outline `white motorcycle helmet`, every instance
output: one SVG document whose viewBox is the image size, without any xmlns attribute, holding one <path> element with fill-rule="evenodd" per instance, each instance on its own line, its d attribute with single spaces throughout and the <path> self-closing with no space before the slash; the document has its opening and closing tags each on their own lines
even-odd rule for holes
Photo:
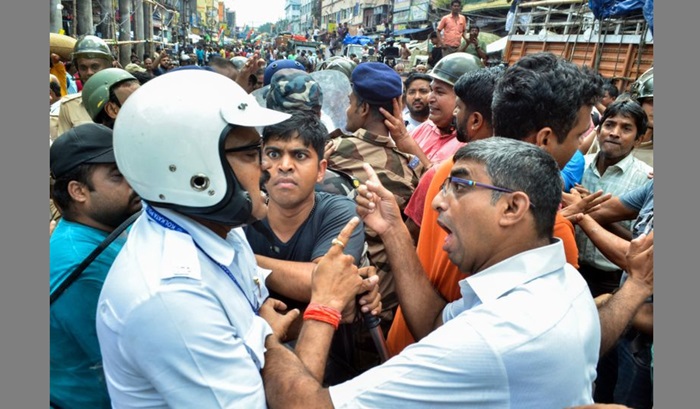
<svg viewBox="0 0 700 409">
<path fill-rule="evenodd" d="M 252 201 L 237 179 L 226 158 L 224 151 L 225 137 L 233 126 L 260 127 L 278 123 L 288 119 L 290 115 L 262 107 L 236 83 L 221 74 L 201 69 L 193 69 L 166 73 L 147 82 L 129 97 L 121 109 L 114 126 L 113 143 L 117 166 L 136 193 L 149 204 L 173 209 L 179 212 L 233 227 L 251 222 Z"/>
</svg>

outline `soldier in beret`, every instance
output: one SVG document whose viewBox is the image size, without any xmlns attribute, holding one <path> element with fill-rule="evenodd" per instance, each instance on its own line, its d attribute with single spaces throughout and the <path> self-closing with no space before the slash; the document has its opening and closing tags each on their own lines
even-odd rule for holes
<svg viewBox="0 0 700 409">
<path fill-rule="evenodd" d="M 326 153 L 329 168 L 347 173 L 360 180 L 367 180 L 368 175 L 363 168 L 363 161 L 371 164 L 387 187 L 395 194 L 403 210 L 418 183 L 423 171 L 423 166 L 420 159 L 399 149 L 389 133 L 381 109 L 392 110 L 394 103 L 398 103 L 402 97 L 402 80 L 398 73 L 386 64 L 375 62 L 360 63 L 352 72 L 351 77 L 352 90 L 349 96 L 349 106 L 346 112 L 347 118 L 346 130 L 352 134 L 344 134 L 339 128 L 330 133 L 329 148 Z M 367 238 L 371 263 L 377 267 L 380 278 L 380 292 L 382 296 L 382 326 L 387 330 L 391 323 L 395 309 L 398 305 L 391 273 L 391 267 L 387 261 L 384 245 L 373 232 L 368 231 Z"/>
</svg>

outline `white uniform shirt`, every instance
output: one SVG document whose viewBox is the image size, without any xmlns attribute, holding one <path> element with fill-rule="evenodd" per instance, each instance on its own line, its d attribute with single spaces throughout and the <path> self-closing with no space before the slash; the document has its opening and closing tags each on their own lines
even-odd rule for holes
<svg viewBox="0 0 700 409">
<path fill-rule="evenodd" d="M 443 312 L 444 324 L 420 341 L 407 347 L 401 354 L 349 381 L 329 388 L 335 408 L 466 408 L 559 408 L 592 403 L 592 384 L 595 379 L 601 333 L 597 311 L 585 281 L 573 267 L 567 264 L 562 242 L 558 238 L 555 243 L 516 255 L 460 282 L 462 298 L 446 306 Z"/>
<path fill-rule="evenodd" d="M 259 306 L 268 294 L 264 284 L 264 273 L 257 268 L 254 255 L 241 228 L 233 229 L 224 240 L 210 230 L 188 218 L 167 209 L 155 208 L 163 215 L 187 231 L 190 235 L 163 227 L 144 213 L 133 225 L 126 244 L 116 259 L 105 281 L 98 303 L 96 324 L 108 387 L 114 408 L 210 408 L 229 407 L 266 408 L 266 403 L 260 371 L 264 364 L 264 340 L 271 332 L 269 325 L 255 313 L 249 302 Z M 233 281 L 212 259 L 228 268 L 240 285 L 243 292 Z M 207 252 L 211 259 L 195 246 L 193 240 Z"/>
</svg>

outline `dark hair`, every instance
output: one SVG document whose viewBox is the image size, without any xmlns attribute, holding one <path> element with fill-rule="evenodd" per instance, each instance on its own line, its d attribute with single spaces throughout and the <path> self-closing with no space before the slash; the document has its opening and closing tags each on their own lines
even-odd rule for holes
<svg viewBox="0 0 700 409">
<path fill-rule="evenodd" d="M 97 166 L 94 164 L 81 164 L 55 180 L 52 189 L 52 196 L 54 203 L 61 213 L 63 218 L 67 220 L 75 220 L 75 215 L 73 205 L 73 199 L 68 190 L 68 186 L 71 181 L 76 181 L 86 186 L 91 191 L 95 190 L 92 181 L 92 176 Z"/>
<path fill-rule="evenodd" d="M 455 3 L 459 5 L 461 5 L 461 1 L 459 0 L 453 0 L 450 2 L 450 6 L 454 5 Z"/>
<path fill-rule="evenodd" d="M 534 217 L 537 234 L 541 238 L 552 238 L 556 213 L 560 205 L 563 187 L 559 168 L 554 158 L 544 150 L 535 145 L 522 141 L 500 137 L 493 137 L 471 142 L 457 150 L 454 156 L 454 161 L 465 160 L 471 160 L 483 164 L 492 184 L 501 187 L 523 192 L 528 196 L 532 205 L 530 209 Z M 496 191 L 492 191 L 492 204 L 504 193 Z"/>
<path fill-rule="evenodd" d="M 614 101 L 606 108 L 600 121 L 601 127 L 608 118 L 619 116 L 627 117 L 634 120 L 637 132 L 635 138 L 635 140 L 639 139 L 646 133 L 648 125 L 648 118 L 646 113 L 639 103 L 631 99 L 620 99 Z"/>
<path fill-rule="evenodd" d="M 602 80 L 586 67 L 580 68 L 573 63 L 548 52 L 542 52 L 525 56 L 507 68 L 495 88 L 492 105 L 494 134 L 514 139 L 523 139 L 545 127 L 550 127 L 556 135 L 559 143 L 563 143 L 568 134 L 576 123 L 580 109 L 585 106 L 592 106 L 602 95 Z"/>
<path fill-rule="evenodd" d="M 137 79 L 141 86 L 147 82 L 154 77 L 153 76 L 152 74 L 148 72 L 135 72 L 131 74 Z"/>
<path fill-rule="evenodd" d="M 55 81 L 50 81 L 50 89 L 56 96 L 60 98 L 62 96 L 61 93 L 61 87 L 59 83 Z"/>
<path fill-rule="evenodd" d="M 607 92 L 612 99 L 616 99 L 619 95 L 619 91 L 617 87 L 611 82 L 610 81 L 606 81 L 603 85 L 603 92 Z"/>
<path fill-rule="evenodd" d="M 214 66 L 222 68 L 236 69 L 238 71 L 234 63 L 228 59 L 219 56 L 215 56 L 210 59 L 208 66 Z"/>
<path fill-rule="evenodd" d="M 411 72 L 408 76 L 404 82 L 404 95 L 410 86 L 415 80 L 424 80 L 429 82 L 429 84 L 432 80 L 432 78 L 428 74 L 416 72 Z"/>
<path fill-rule="evenodd" d="M 488 124 L 492 125 L 492 112 L 491 105 L 494 91 L 497 81 L 501 78 L 503 71 L 497 68 L 492 67 L 468 72 L 462 75 L 456 82 L 454 86 L 455 93 L 470 112 L 479 112 Z"/>
<path fill-rule="evenodd" d="M 432 31 L 429 35 L 429 38 L 436 38 L 438 37 L 438 33 L 436 31 Z"/>
<path fill-rule="evenodd" d="M 288 141 L 297 136 L 303 142 L 306 147 L 311 147 L 317 154 L 319 161 L 323 159 L 324 150 L 327 139 L 328 131 L 325 125 L 321 121 L 318 115 L 308 111 L 294 111 L 289 119 L 276 124 L 264 127 L 262 137 L 264 146 L 272 139 L 278 139 L 284 141 Z"/>
</svg>

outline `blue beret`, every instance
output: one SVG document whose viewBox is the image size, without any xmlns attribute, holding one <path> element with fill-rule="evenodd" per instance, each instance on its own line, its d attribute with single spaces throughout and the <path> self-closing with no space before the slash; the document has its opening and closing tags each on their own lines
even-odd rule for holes
<svg viewBox="0 0 700 409">
<path fill-rule="evenodd" d="M 284 59 L 285 60 L 278 60 L 274 61 L 267 66 L 264 73 L 264 77 L 263 86 L 269 85 L 272 77 L 276 72 L 282 69 L 289 68 L 294 68 L 305 71 L 305 67 L 300 63 L 296 61 Z"/>
<path fill-rule="evenodd" d="M 399 74 L 393 69 L 384 63 L 376 62 L 366 62 L 358 65 L 353 71 L 351 77 L 351 83 L 354 91 L 357 95 L 368 103 L 377 105 L 389 102 L 393 99 L 402 95 L 402 80 Z"/>
</svg>

